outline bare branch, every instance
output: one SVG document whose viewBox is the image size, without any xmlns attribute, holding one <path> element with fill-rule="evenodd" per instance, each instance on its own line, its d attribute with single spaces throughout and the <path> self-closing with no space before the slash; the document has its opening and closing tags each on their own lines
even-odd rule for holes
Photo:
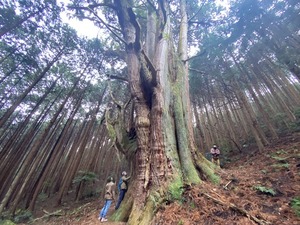
<svg viewBox="0 0 300 225">
<path fill-rule="evenodd" d="M 115 29 L 119 31 L 121 30 L 117 29 L 114 27 L 108 24 L 101 19 L 97 14 L 97 13 L 94 12 L 93 9 L 92 9 L 88 7 L 87 8 L 101 23 L 103 23 L 106 28 L 114 35 L 122 42 L 125 44 L 126 44 L 125 40 L 118 35 L 113 29 Z"/>
<path fill-rule="evenodd" d="M 196 55 L 188 58 L 185 60 L 182 61 L 185 62 L 186 62 L 191 60 L 197 57 L 199 57 L 205 54 L 206 52 L 206 50 L 203 51 Z"/>
<path fill-rule="evenodd" d="M 107 74 L 106 76 L 110 79 L 120 80 L 125 82 L 128 83 L 128 79 L 126 78 L 115 75 L 111 75 Z"/>
<path fill-rule="evenodd" d="M 190 71 L 192 71 L 202 74 L 204 74 L 204 71 L 201 71 L 193 68 L 189 68 Z"/>
</svg>

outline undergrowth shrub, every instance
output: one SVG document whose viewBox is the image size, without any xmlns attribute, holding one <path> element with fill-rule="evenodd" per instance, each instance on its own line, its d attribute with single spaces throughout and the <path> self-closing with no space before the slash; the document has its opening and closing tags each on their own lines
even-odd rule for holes
<svg viewBox="0 0 300 225">
<path fill-rule="evenodd" d="M 19 223 L 30 221 L 32 218 L 32 213 L 30 211 L 26 210 L 19 210 L 18 212 L 17 210 L 16 216 L 14 218 L 14 222 Z"/>
<path fill-rule="evenodd" d="M 295 123 L 294 121 L 291 125 L 291 129 L 295 132 L 296 132 L 300 131 L 300 107 L 298 107 L 294 110 L 294 114 L 296 118 Z"/>
<path fill-rule="evenodd" d="M 291 206 L 297 216 L 300 217 L 300 196 L 297 197 L 292 199 L 291 202 Z"/>
<path fill-rule="evenodd" d="M 254 188 L 258 191 L 263 194 L 272 195 L 270 196 L 275 196 L 276 194 L 276 193 L 272 188 L 268 188 L 263 186 L 255 186 Z"/>
</svg>

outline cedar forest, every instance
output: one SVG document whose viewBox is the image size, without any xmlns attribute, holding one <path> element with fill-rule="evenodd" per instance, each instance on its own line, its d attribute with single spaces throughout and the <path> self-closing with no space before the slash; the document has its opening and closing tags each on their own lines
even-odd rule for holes
<svg viewBox="0 0 300 225">
<path fill-rule="evenodd" d="M 300 206 L 299 166 L 300 162 L 300 2 L 294 0 L 71 0 L 66 3 L 54 0 L 0 0 L 0 224 L 30 223 L 43 224 L 98 224 L 97 217 L 107 177 L 112 176 L 117 180 L 124 169 L 131 175 L 128 192 L 119 209 L 108 214 L 111 224 L 147 225 L 162 224 L 299 224 Z M 93 22 L 99 33 L 97 39 L 79 36 L 76 30 L 62 20 L 62 14 L 74 19 Z M 215 143 L 221 148 L 221 169 L 211 162 L 210 149 Z M 94 218 L 89 222 L 71 221 L 73 214 L 91 211 L 84 216 Z M 70 213 L 59 214 L 66 205 L 79 207 Z M 50 205 L 52 213 L 46 210 Z M 68 218 L 69 222 L 58 218 Z M 272 173 L 278 171 L 279 177 Z"/>
</svg>

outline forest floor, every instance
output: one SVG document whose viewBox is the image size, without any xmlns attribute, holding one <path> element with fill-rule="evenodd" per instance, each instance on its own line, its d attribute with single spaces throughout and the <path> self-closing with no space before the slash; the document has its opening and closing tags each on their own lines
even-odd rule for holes
<svg viewBox="0 0 300 225">
<path fill-rule="evenodd" d="M 223 168 L 218 171 L 221 178 L 221 182 L 218 186 L 206 183 L 196 186 L 186 188 L 183 198 L 180 202 L 167 203 L 161 207 L 157 214 L 156 224 L 161 225 L 247 225 L 257 224 L 288 225 L 300 225 L 300 215 L 297 217 L 295 209 L 291 207 L 297 205 L 298 215 L 300 212 L 300 133 L 281 139 L 278 143 L 274 143 L 263 152 L 246 151 L 238 154 L 231 158 L 231 163 L 225 164 Z M 35 221 L 30 223 L 36 225 L 92 225 L 103 224 L 97 219 L 100 208 L 104 204 L 95 199 L 86 201 L 87 202 L 70 203 L 61 208 L 53 208 L 49 202 L 43 209 L 44 215 L 36 215 Z M 106 225 L 124 225 L 127 223 L 105 222 Z M 109 214 L 113 213 L 113 207 L 112 205 Z M 50 212 L 54 215 L 48 216 L 46 212 Z"/>
</svg>

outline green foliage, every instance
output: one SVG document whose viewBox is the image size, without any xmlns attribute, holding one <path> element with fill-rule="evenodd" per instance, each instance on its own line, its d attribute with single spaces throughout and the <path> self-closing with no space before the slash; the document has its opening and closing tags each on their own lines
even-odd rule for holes
<svg viewBox="0 0 300 225">
<path fill-rule="evenodd" d="M 97 176 L 94 172 L 86 171 L 79 171 L 78 173 L 80 174 L 73 179 L 73 183 L 78 183 L 83 181 L 86 182 L 91 182 L 97 180 L 96 176 Z"/>
<path fill-rule="evenodd" d="M 278 131 L 278 133 L 282 134 L 287 133 L 288 133 L 289 129 L 288 123 L 287 120 L 286 122 L 287 118 L 286 114 L 282 113 L 277 113 L 276 115 L 275 113 L 274 119 L 273 117 L 274 123 Z"/>
<path fill-rule="evenodd" d="M 183 188 L 182 183 L 180 179 L 175 180 L 173 183 L 170 184 L 168 194 L 169 192 L 168 198 L 169 196 L 168 200 L 170 201 L 174 201 L 176 200 L 180 201 L 182 200 Z"/>
<path fill-rule="evenodd" d="M 184 223 L 182 219 L 181 219 L 178 221 L 178 225 L 183 225 Z"/>
<path fill-rule="evenodd" d="M 43 192 L 44 193 L 40 193 L 38 197 L 38 199 L 42 202 L 43 202 L 48 198 L 47 194 Z"/>
<path fill-rule="evenodd" d="M 189 207 L 192 209 L 196 209 L 196 203 L 193 201 L 192 201 L 189 203 Z"/>
<path fill-rule="evenodd" d="M 14 221 L 17 223 L 25 222 L 31 220 L 32 218 L 32 213 L 30 211 L 26 210 L 21 210 L 17 212 L 15 218 L 14 216 Z"/>
<path fill-rule="evenodd" d="M 297 216 L 300 217 L 300 196 L 294 198 L 290 201 L 292 202 L 290 203 L 292 208 Z"/>
<path fill-rule="evenodd" d="M 264 194 L 275 196 L 276 194 L 276 193 L 272 188 L 268 188 L 263 186 L 255 186 L 254 188 L 260 192 Z"/>
<path fill-rule="evenodd" d="M 280 164 L 276 164 L 272 165 L 272 167 L 279 168 L 289 168 L 289 163 L 282 163 Z"/>
<path fill-rule="evenodd" d="M 93 190 L 89 190 L 87 191 L 83 194 L 84 199 L 85 198 L 89 198 L 97 196 L 99 196 L 99 192 Z"/>
<path fill-rule="evenodd" d="M 272 158 L 278 161 L 282 162 L 286 161 L 286 159 L 290 158 L 288 157 L 284 157 L 276 156 L 272 156 Z"/>
<path fill-rule="evenodd" d="M 276 154 L 280 155 L 283 154 L 287 154 L 287 152 L 283 149 L 279 149 L 281 150 L 276 151 Z"/>
<path fill-rule="evenodd" d="M 15 223 L 10 220 L 0 220 L 0 225 L 15 225 Z"/>
<path fill-rule="evenodd" d="M 296 118 L 296 119 L 291 125 L 291 127 L 292 131 L 296 132 L 300 131 L 300 107 L 298 107 L 294 110 L 294 114 Z"/>
</svg>

